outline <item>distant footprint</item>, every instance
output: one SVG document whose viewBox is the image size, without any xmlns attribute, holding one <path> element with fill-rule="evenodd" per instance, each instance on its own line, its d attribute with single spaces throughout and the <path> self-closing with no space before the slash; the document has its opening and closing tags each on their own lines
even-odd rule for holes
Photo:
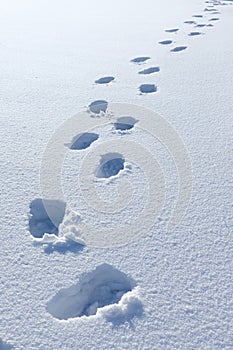
<svg viewBox="0 0 233 350">
<path fill-rule="evenodd" d="M 172 52 L 179 52 L 184 50 L 187 49 L 187 46 L 180 46 L 176 47 L 170 50 Z"/>
<path fill-rule="evenodd" d="M 96 82 L 94 83 L 99 84 L 105 84 L 109 83 L 115 79 L 113 76 L 105 76 L 107 77 L 103 77 L 94 81 Z"/>
<path fill-rule="evenodd" d="M 196 22 L 192 20 L 188 20 L 183 22 L 186 24 L 190 24 L 191 25 L 192 24 L 196 24 Z"/>
<path fill-rule="evenodd" d="M 173 28 L 175 29 L 166 29 L 165 32 L 171 33 L 175 33 L 179 31 L 179 29 L 177 28 Z"/>
<path fill-rule="evenodd" d="M 154 84 L 144 84 L 140 85 L 139 89 L 141 93 L 152 93 L 157 91 L 157 86 Z"/>
<path fill-rule="evenodd" d="M 87 148 L 95 141 L 99 138 L 99 135 L 95 133 L 91 133 L 85 132 L 74 137 L 70 144 L 65 144 L 72 150 L 82 150 Z"/>
<path fill-rule="evenodd" d="M 207 12 L 212 12 L 216 10 L 217 9 L 211 8 L 205 8 L 204 11 Z"/>
<path fill-rule="evenodd" d="M 121 154 L 117 153 L 108 153 L 106 154 L 101 156 L 101 158 L 99 166 L 96 172 L 96 177 L 101 178 L 109 178 L 113 176 L 116 176 L 120 171 L 124 169 L 124 165 L 125 161 L 124 157 Z"/>
<path fill-rule="evenodd" d="M 198 24 L 194 27 L 201 28 L 206 26 L 206 24 Z"/>
<path fill-rule="evenodd" d="M 97 100 L 93 102 L 88 106 L 90 111 L 95 114 L 100 114 L 102 112 L 106 112 L 108 106 L 108 102 L 104 100 Z"/>
<path fill-rule="evenodd" d="M 213 18 L 209 19 L 209 21 L 217 21 L 221 19 L 218 18 Z"/>
<path fill-rule="evenodd" d="M 160 41 L 159 44 L 165 45 L 169 45 L 174 41 L 170 40 L 162 40 L 164 41 Z"/>
<path fill-rule="evenodd" d="M 191 32 L 187 35 L 190 36 L 198 36 L 204 34 L 200 32 Z"/>
<path fill-rule="evenodd" d="M 124 116 L 126 117 L 119 117 L 115 123 L 114 124 L 115 129 L 118 130 L 123 131 L 132 129 L 138 121 L 134 118 L 129 116 Z"/>
<path fill-rule="evenodd" d="M 198 18 L 202 18 L 204 16 L 202 15 L 193 15 L 192 17 Z"/>
<path fill-rule="evenodd" d="M 141 57 L 137 57 L 131 60 L 130 62 L 137 63 L 142 63 L 150 59 L 151 58 L 147 56 L 143 56 Z"/>
<path fill-rule="evenodd" d="M 158 67 L 151 67 L 149 68 L 148 68 L 144 70 L 138 72 L 138 74 L 141 74 L 146 75 L 155 73 L 160 71 L 160 68 Z"/>
</svg>

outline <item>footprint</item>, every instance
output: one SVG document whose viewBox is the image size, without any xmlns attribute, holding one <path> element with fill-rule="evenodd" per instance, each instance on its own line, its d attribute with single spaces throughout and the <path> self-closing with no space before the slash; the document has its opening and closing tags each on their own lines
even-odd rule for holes
<svg viewBox="0 0 233 350">
<path fill-rule="evenodd" d="M 170 50 L 172 52 L 179 52 L 184 50 L 187 49 L 187 46 L 180 46 L 176 47 Z"/>
<path fill-rule="evenodd" d="M 13 346 L 5 342 L 0 338 L 0 350 L 9 350 L 13 349 Z"/>
<path fill-rule="evenodd" d="M 193 15 L 192 17 L 198 18 L 202 18 L 204 16 L 202 15 Z"/>
<path fill-rule="evenodd" d="M 212 24 L 207 24 L 206 27 L 214 27 L 214 25 Z"/>
<path fill-rule="evenodd" d="M 205 8 L 204 11 L 207 12 L 212 12 L 217 10 L 213 8 L 212 8 Z"/>
<path fill-rule="evenodd" d="M 122 130 L 120 131 L 128 130 L 132 129 L 138 121 L 135 118 L 128 116 L 124 117 L 120 117 L 118 118 L 116 123 L 114 123 L 114 126 L 116 130 Z"/>
<path fill-rule="evenodd" d="M 90 111 L 93 113 L 98 114 L 101 112 L 106 112 L 108 106 L 108 102 L 104 100 L 97 100 L 93 102 L 88 106 Z"/>
<path fill-rule="evenodd" d="M 209 21 L 217 21 L 221 19 L 218 18 L 213 18 L 209 19 Z"/>
<path fill-rule="evenodd" d="M 140 85 L 139 89 L 141 93 L 152 93 L 157 91 L 157 86 L 154 84 L 144 84 Z"/>
<path fill-rule="evenodd" d="M 196 36 L 201 35 L 204 33 L 198 32 L 191 32 L 187 35 L 190 36 Z"/>
<path fill-rule="evenodd" d="M 137 57 L 131 60 L 130 62 L 137 63 L 141 63 L 146 61 L 150 59 L 151 57 L 144 56 L 142 57 Z"/>
<path fill-rule="evenodd" d="M 162 40 L 164 41 L 160 41 L 159 44 L 166 45 L 168 45 L 172 43 L 172 40 Z"/>
<path fill-rule="evenodd" d="M 124 294 L 132 290 L 136 285 L 135 281 L 122 272 L 110 265 L 106 264 L 101 264 L 92 272 L 82 274 L 78 283 L 73 285 L 68 288 L 61 289 L 47 304 L 47 311 L 54 317 L 61 320 L 66 320 L 78 317 L 95 315 L 98 309 L 108 305 L 108 306 L 119 302 Z"/>
<path fill-rule="evenodd" d="M 96 172 L 96 177 L 101 178 L 109 178 L 113 176 L 116 176 L 120 171 L 124 169 L 124 166 L 125 160 L 121 154 L 117 153 L 107 153 L 101 157 L 100 163 L 98 168 Z"/>
<path fill-rule="evenodd" d="M 87 132 L 80 134 L 73 138 L 73 139 L 70 144 L 65 144 L 72 150 L 82 150 L 87 148 L 95 141 L 99 138 L 99 135 L 95 133 L 90 133 Z"/>
<path fill-rule="evenodd" d="M 175 33 L 179 31 L 179 29 L 177 28 L 173 28 L 175 29 L 166 29 L 165 32 L 171 33 Z"/>
<path fill-rule="evenodd" d="M 138 72 L 138 74 L 141 74 L 146 75 L 151 74 L 157 72 L 161 71 L 160 70 L 160 68 L 158 67 L 151 67 L 149 68 L 148 68 L 144 70 Z"/>
<path fill-rule="evenodd" d="M 186 24 L 196 24 L 196 22 L 192 20 L 188 20 L 183 22 Z"/>
<path fill-rule="evenodd" d="M 96 84 L 105 84 L 109 83 L 115 79 L 113 76 L 105 76 L 107 77 L 103 77 L 96 80 L 95 81 Z"/>
<path fill-rule="evenodd" d="M 58 226 L 62 223 L 64 216 L 66 207 L 66 203 L 62 201 L 58 200 L 53 200 L 43 199 L 37 198 L 30 203 L 29 229 L 30 233 L 36 238 L 42 238 L 45 233 L 58 235 Z M 50 218 L 45 208 L 49 208 L 49 213 L 52 218 Z"/>
<path fill-rule="evenodd" d="M 206 24 L 197 24 L 195 27 L 201 28 L 207 26 Z"/>
</svg>

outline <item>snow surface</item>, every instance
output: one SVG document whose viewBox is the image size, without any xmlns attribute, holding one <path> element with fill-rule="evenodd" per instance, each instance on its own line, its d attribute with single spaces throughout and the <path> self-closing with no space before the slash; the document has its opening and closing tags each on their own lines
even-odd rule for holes
<svg viewBox="0 0 233 350">
<path fill-rule="evenodd" d="M 233 11 L 232 1 L 154 0 L 139 1 L 135 0 L 111 2 L 106 0 L 81 2 L 58 0 L 36 2 L 11 0 L 0 3 L 0 44 L 1 178 L 1 235 L 0 349 L 32 350 L 47 349 L 132 349 L 233 350 L 232 226 L 232 120 L 233 106 L 232 93 L 233 47 L 232 43 Z M 117 248 L 95 248 L 86 246 L 78 235 L 78 226 L 83 217 L 96 224 L 97 229 L 115 224 L 117 236 L 120 225 L 139 216 L 148 189 L 143 173 L 135 164 L 128 165 L 128 170 L 107 181 L 96 182 L 97 192 L 112 204 L 118 198 L 117 186 L 122 177 L 132 182 L 132 191 L 135 195 L 135 203 L 130 203 L 123 219 L 92 215 L 78 195 L 77 176 L 80 162 L 96 144 L 115 137 L 137 139 L 156 155 L 163 170 L 166 181 L 166 205 L 159 219 L 150 231 L 133 242 Z M 110 124 L 91 131 L 100 137 L 82 152 L 73 150 L 68 153 L 63 167 L 63 185 L 69 205 L 54 202 L 58 221 L 54 228 L 41 205 L 40 178 L 40 165 L 46 145 L 58 126 L 83 108 L 89 108 L 90 113 L 105 113 L 109 101 L 138 104 L 158 112 L 175 128 L 189 151 L 193 172 L 193 187 L 192 198 L 182 221 L 173 232 L 167 232 L 167 225 L 178 191 L 176 169 L 172 158 L 163 146 L 139 129 L 140 121 L 131 129 L 123 132 L 117 130 Z M 99 277 L 97 282 L 105 280 L 103 291 L 82 306 L 92 315 L 59 320 L 48 309 L 49 302 L 63 290 L 75 285 L 75 294 L 83 279 L 88 278 L 86 298 L 97 284 L 89 282 L 102 265 L 107 263 L 107 271 Z M 106 306 L 103 297 L 115 280 L 114 269 L 124 282 L 117 299 L 109 299 Z M 93 84 L 98 77 L 108 77 L 109 73 L 116 81 L 110 84 Z M 158 86 L 157 92 L 140 94 L 138 86 Z M 161 68 L 156 74 L 137 74 L 153 66 Z M 201 26 L 204 35 L 190 36 L 196 26 Z M 33 236 L 32 227 L 45 234 L 42 238 Z M 186 50 L 172 53 L 173 48 L 188 46 Z M 204 11 L 213 4 L 216 11 Z M 127 284 L 129 280 L 135 281 L 135 287 Z M 70 209 L 70 204 L 80 215 Z"/>
</svg>

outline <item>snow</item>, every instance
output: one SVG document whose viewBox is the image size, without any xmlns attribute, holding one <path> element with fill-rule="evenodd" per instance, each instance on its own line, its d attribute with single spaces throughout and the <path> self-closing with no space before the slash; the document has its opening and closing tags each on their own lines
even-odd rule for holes
<svg viewBox="0 0 233 350">
<path fill-rule="evenodd" d="M 233 49 L 232 45 L 233 7 L 231 1 L 214 1 L 215 11 L 203 11 L 212 2 L 173 0 L 122 1 L 112 2 L 100 0 L 97 5 L 89 0 L 82 2 L 58 0 L 34 2 L 9 0 L 0 4 L 1 130 L 1 242 L 0 349 L 32 350 L 49 349 L 136 349 L 229 350 L 233 349 L 232 286 L 232 91 Z M 88 121 L 84 120 L 80 128 L 73 126 L 73 135 L 65 133 L 62 151 L 66 152 L 63 164 L 62 183 L 65 198 L 44 198 L 40 188 L 40 174 L 41 162 L 48 143 L 61 125 L 81 110 L 88 111 Z M 156 125 L 126 107 L 132 104 L 157 112 L 177 133 L 188 151 L 192 167 L 192 195 L 183 217 L 172 231 L 167 228 L 179 198 L 180 178 L 176 167 L 180 148 L 165 138 L 153 138 L 156 128 L 160 130 L 162 120 L 156 119 Z M 95 199 L 82 177 L 81 190 L 78 186 L 80 164 L 92 165 L 91 171 L 96 170 L 101 155 L 116 152 L 122 155 L 128 168 L 115 176 L 95 181 Z M 164 204 L 151 227 L 150 222 L 152 212 L 144 210 L 149 190 L 147 174 L 160 190 L 164 186 Z M 98 134 L 98 140 L 82 150 L 71 150 L 65 145 L 82 132 Z M 116 131 L 115 124 L 121 116 L 137 119 L 133 129 Z M 71 298 L 72 313 L 77 306 L 83 316 L 71 318 L 67 308 L 67 292 L 73 287 L 75 298 Z M 140 94 L 138 87 L 145 84 L 158 86 L 157 92 Z M 125 104 L 117 118 L 110 114 L 114 102 Z M 95 80 L 106 75 L 116 78 L 108 84 L 94 84 Z M 115 279 L 120 282 L 120 291 L 116 292 L 116 300 L 110 296 Z M 144 75 L 137 72 L 158 66 L 161 71 Z M 48 174 L 56 173 L 56 159 L 50 159 Z M 204 35 L 189 36 L 196 26 L 201 26 Z M 140 146 L 147 150 L 145 158 L 137 156 Z M 174 53 L 169 50 L 186 45 L 186 50 Z M 95 126 L 80 130 L 90 119 Z M 162 171 L 159 178 L 153 156 Z M 108 247 L 103 233 L 110 231 Z M 52 219 L 44 209 L 43 203 L 49 206 Z M 152 194 L 152 199 L 156 204 L 159 191 Z M 114 151 L 109 145 L 117 141 L 119 145 Z M 65 296 L 65 302 L 60 303 L 61 290 Z M 81 196 L 80 190 L 87 192 L 87 199 Z M 81 293 L 82 280 L 88 282 Z M 90 236 L 83 228 L 85 224 L 90 229 Z M 123 209 L 112 216 L 115 207 Z M 98 210 L 97 196 L 102 199 Z M 56 300 L 50 313 L 49 304 Z M 145 118 L 152 119 L 152 114 L 145 114 Z M 184 178 L 183 190 L 188 182 Z M 112 246 L 112 241 L 122 243 Z M 134 236 L 134 229 L 141 231 Z"/>
</svg>

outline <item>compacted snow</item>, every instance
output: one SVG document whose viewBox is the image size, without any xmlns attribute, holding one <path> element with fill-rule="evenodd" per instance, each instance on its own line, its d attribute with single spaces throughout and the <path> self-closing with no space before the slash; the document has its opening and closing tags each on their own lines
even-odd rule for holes
<svg viewBox="0 0 233 350">
<path fill-rule="evenodd" d="M 198 350 L 233 349 L 233 294 L 232 273 L 233 269 L 232 218 L 232 138 L 233 2 L 228 0 L 190 1 L 177 0 L 115 1 L 47 1 L 11 0 L 0 3 L 1 130 L 1 231 L 0 350 L 79 349 L 167 349 Z"/>
</svg>

